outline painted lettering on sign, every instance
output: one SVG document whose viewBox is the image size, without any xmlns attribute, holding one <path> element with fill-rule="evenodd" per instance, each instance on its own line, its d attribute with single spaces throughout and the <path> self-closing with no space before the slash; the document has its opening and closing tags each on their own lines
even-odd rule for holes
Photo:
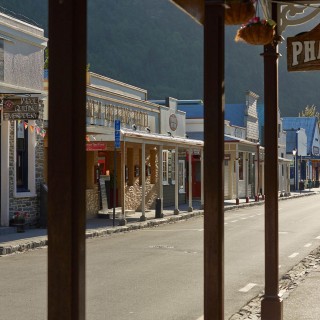
<svg viewBox="0 0 320 320">
<path fill-rule="evenodd" d="M 297 71 L 320 70 L 320 24 L 309 32 L 306 32 L 287 39 L 287 67 L 288 71 Z"/>
<path fill-rule="evenodd" d="M 4 120 L 35 120 L 39 118 L 39 107 L 40 105 L 39 98 L 35 97 L 22 97 L 20 98 L 5 98 L 3 101 L 3 116 Z"/>
<path fill-rule="evenodd" d="M 125 107 L 108 104 L 102 104 L 100 101 L 89 99 L 86 105 L 87 117 L 103 121 L 105 126 L 112 127 L 115 120 L 119 119 L 121 123 L 130 125 L 134 124 L 139 127 L 145 128 L 148 127 L 148 113 L 142 111 L 131 109 Z"/>
</svg>

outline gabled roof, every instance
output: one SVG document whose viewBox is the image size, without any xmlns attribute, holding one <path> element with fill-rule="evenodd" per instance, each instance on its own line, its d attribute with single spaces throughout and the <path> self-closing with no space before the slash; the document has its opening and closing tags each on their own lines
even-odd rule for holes
<svg viewBox="0 0 320 320">
<path fill-rule="evenodd" d="M 305 129 L 305 130 L 307 137 L 307 152 L 310 153 L 312 149 L 312 145 L 317 124 L 317 118 L 315 117 L 284 117 L 283 120 L 282 124 L 283 126 L 283 130 L 287 131 L 292 130 L 296 131 L 300 129 L 301 128 Z M 287 140 L 288 138 L 288 131 L 287 133 Z M 287 142 L 287 146 L 289 149 L 289 147 Z"/>
</svg>

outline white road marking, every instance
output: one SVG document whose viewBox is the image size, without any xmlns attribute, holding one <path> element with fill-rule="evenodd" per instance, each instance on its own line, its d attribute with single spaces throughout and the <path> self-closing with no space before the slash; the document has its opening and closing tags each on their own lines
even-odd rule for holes
<svg viewBox="0 0 320 320">
<path fill-rule="evenodd" d="M 232 220 L 234 221 L 230 221 L 233 223 L 239 221 L 237 220 Z"/>
<path fill-rule="evenodd" d="M 201 316 L 201 317 L 196 320 L 204 320 L 204 316 Z"/>
<path fill-rule="evenodd" d="M 248 218 L 244 217 L 240 219 L 245 220 Z"/>
<path fill-rule="evenodd" d="M 278 267 L 280 270 L 281 266 L 281 265 L 279 265 Z"/>
<path fill-rule="evenodd" d="M 312 243 L 308 243 L 303 246 L 307 248 L 309 247 L 313 244 Z"/>
<path fill-rule="evenodd" d="M 260 213 L 256 215 L 258 215 L 259 216 L 263 214 L 261 213 Z"/>
<path fill-rule="evenodd" d="M 320 236 L 318 236 L 314 239 L 320 239 Z"/>
<path fill-rule="evenodd" d="M 284 231 L 279 231 L 279 234 L 288 234 L 288 232 Z"/>
<path fill-rule="evenodd" d="M 250 218 L 255 217 L 253 214 L 251 217 L 250 215 Z"/>
<path fill-rule="evenodd" d="M 229 223 L 224 223 L 224 225 L 227 225 Z"/>
<path fill-rule="evenodd" d="M 239 290 L 241 292 L 247 292 L 253 288 L 253 287 L 257 285 L 258 284 L 252 283 L 248 283 L 247 285 Z"/>
<path fill-rule="evenodd" d="M 293 258 L 297 256 L 298 255 L 300 254 L 297 252 L 294 253 L 287 257 L 292 258 Z"/>
</svg>

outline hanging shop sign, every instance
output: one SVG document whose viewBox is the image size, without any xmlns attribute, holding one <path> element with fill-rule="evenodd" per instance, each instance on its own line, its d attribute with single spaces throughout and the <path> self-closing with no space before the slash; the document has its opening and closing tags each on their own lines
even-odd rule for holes
<svg viewBox="0 0 320 320">
<path fill-rule="evenodd" d="M 287 67 L 288 71 L 305 71 L 320 70 L 320 23 L 312 31 L 308 32 L 301 33 L 293 37 L 287 38 Z"/>
<path fill-rule="evenodd" d="M 35 97 L 22 97 L 18 98 L 3 98 L 3 120 L 37 120 L 39 117 L 39 98 Z"/>
</svg>

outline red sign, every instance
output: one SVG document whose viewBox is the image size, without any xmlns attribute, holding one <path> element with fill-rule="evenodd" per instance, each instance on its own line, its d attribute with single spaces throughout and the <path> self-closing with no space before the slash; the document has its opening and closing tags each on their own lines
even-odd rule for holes
<svg viewBox="0 0 320 320">
<path fill-rule="evenodd" d="M 101 151 L 106 150 L 106 143 L 102 142 L 87 142 L 86 147 L 86 151 Z"/>
</svg>

